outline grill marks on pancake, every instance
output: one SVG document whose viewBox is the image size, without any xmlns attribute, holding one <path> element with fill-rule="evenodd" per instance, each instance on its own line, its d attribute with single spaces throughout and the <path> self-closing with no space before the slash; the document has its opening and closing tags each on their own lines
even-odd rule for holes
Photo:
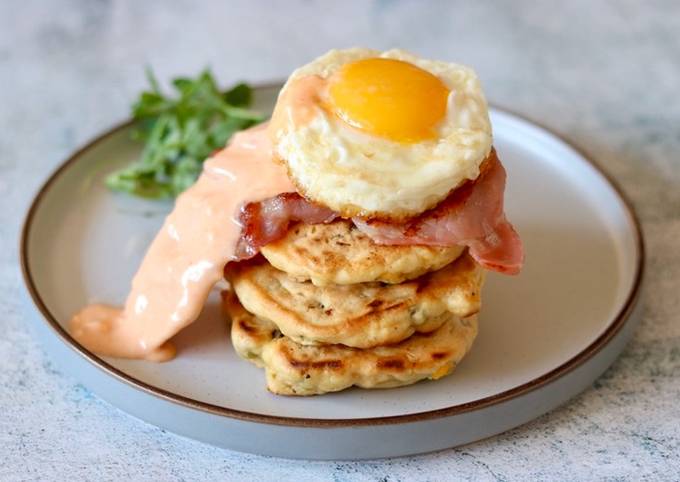
<svg viewBox="0 0 680 482">
<path fill-rule="evenodd" d="M 293 368 L 300 369 L 341 369 L 343 366 L 343 362 L 340 360 L 327 360 L 311 361 L 295 360 L 297 359 L 289 359 L 289 363 Z"/>
<path fill-rule="evenodd" d="M 388 369 L 393 369 L 404 370 L 405 366 L 404 360 L 400 358 L 390 358 L 388 359 L 382 359 L 378 360 L 376 364 L 377 368 Z"/>
<path fill-rule="evenodd" d="M 310 376 L 308 372 L 311 370 L 339 370 L 344 369 L 343 361 L 339 359 L 303 360 L 295 358 L 290 351 L 282 349 L 282 353 L 286 358 L 290 366 L 295 369 L 303 372 L 307 379 Z M 377 369 L 381 370 L 404 371 L 409 366 L 414 364 L 404 357 L 389 357 L 387 358 L 380 358 L 376 361 L 375 365 Z M 450 357 L 451 353 L 447 351 L 435 351 L 430 356 L 431 360 L 436 362 Z M 426 339 L 431 336 L 425 336 Z"/>
<path fill-rule="evenodd" d="M 307 372 L 311 370 L 340 370 L 344 368 L 343 361 L 337 358 L 325 358 L 323 353 L 317 355 L 322 359 L 314 360 L 302 359 L 296 356 L 288 346 L 284 345 L 279 345 L 278 349 L 284 359 L 286 359 L 290 367 L 300 372 L 309 378 L 309 374 Z M 323 352 L 323 349 L 318 350 Z"/>
<path fill-rule="evenodd" d="M 309 379 L 311 376 L 309 372 L 320 371 L 339 371 L 345 369 L 345 365 L 341 359 L 333 358 L 324 358 L 324 347 L 318 348 L 321 359 L 317 360 L 309 360 L 298 358 L 286 345 L 280 345 L 279 350 L 288 363 L 290 367 L 300 372 L 305 379 Z M 409 360 L 407 356 L 391 356 L 378 358 L 375 363 L 376 369 L 393 371 L 397 372 L 404 371 L 409 367 L 414 366 L 414 362 Z M 430 359 L 435 362 L 443 360 L 452 355 L 450 351 L 443 351 L 439 350 L 430 354 Z M 239 327 L 250 335 L 255 335 L 259 332 L 256 327 L 252 327 L 246 320 L 239 320 Z M 416 335 L 416 336 L 424 339 L 431 338 L 435 332 L 430 332 Z M 270 341 L 276 339 L 282 335 L 275 329 L 271 334 Z M 344 347 L 345 350 L 358 352 L 358 350 L 347 347 Z"/>
<path fill-rule="evenodd" d="M 435 330 L 445 322 L 449 315 L 464 317 L 478 311 L 480 303 L 479 291 L 483 278 L 483 273 L 470 257 L 464 255 L 446 268 L 425 275 L 418 279 L 396 285 L 376 283 L 341 286 L 336 285 L 320 287 L 306 281 L 299 281 L 263 262 L 252 261 L 230 265 L 227 275 L 241 302 L 250 311 L 277 324 L 286 335 L 303 344 L 341 344 L 358 348 L 366 348 L 400 342 L 416 332 L 422 333 Z"/>
<path fill-rule="evenodd" d="M 273 266 L 300 280 L 310 280 L 319 287 L 334 284 L 346 285 L 367 282 L 386 282 L 394 284 L 416 278 L 430 271 L 440 269 L 460 256 L 464 248 L 460 246 L 447 247 L 407 246 L 392 246 L 376 244 L 365 234 L 355 227 L 352 221 L 337 219 L 331 223 L 311 225 L 307 224 L 297 224 L 291 227 L 282 239 L 262 247 L 262 253 Z"/>
<path fill-rule="evenodd" d="M 239 327 L 245 332 L 251 335 L 255 334 L 258 330 L 256 328 L 251 326 L 247 321 L 242 319 L 238 321 Z"/>
<path fill-rule="evenodd" d="M 431 354 L 431 358 L 434 360 L 440 360 L 445 358 L 449 356 L 451 354 L 448 352 L 436 352 Z"/>
<path fill-rule="evenodd" d="M 354 385 L 366 388 L 384 388 L 408 385 L 424 379 L 436 379 L 450 373 L 469 349 L 477 331 L 475 318 L 463 320 L 452 318 L 434 332 L 426 334 L 417 334 L 399 343 L 367 349 L 357 349 L 338 344 L 332 345 L 308 345 L 297 343 L 286 336 L 278 336 L 273 323 L 248 313 L 234 297 L 225 299 L 225 307 L 232 319 L 232 339 L 237 353 L 242 357 L 266 370 L 267 388 L 273 393 L 285 395 L 311 395 L 342 390 Z M 252 328 L 253 332 L 243 330 L 244 325 Z M 238 323 L 241 319 L 247 323 Z"/>
</svg>

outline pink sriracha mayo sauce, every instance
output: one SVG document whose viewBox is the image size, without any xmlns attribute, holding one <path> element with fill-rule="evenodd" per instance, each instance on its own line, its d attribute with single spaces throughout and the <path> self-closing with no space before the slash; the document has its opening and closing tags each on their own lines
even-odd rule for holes
<svg viewBox="0 0 680 482">
<path fill-rule="evenodd" d="M 76 340 L 90 350 L 104 356 L 165 361 L 175 357 L 176 350 L 168 340 L 198 317 L 211 290 L 222 277 L 225 265 L 234 259 L 235 248 L 241 233 L 241 226 L 238 219 L 239 210 L 244 203 L 261 201 L 279 194 L 296 190 L 286 174 L 285 168 L 272 160 L 272 147 L 266 125 L 260 125 L 235 135 L 228 146 L 205 162 L 203 172 L 195 184 L 177 198 L 175 206 L 149 248 L 132 282 L 132 287 L 123 309 L 101 304 L 91 304 L 80 311 L 70 320 L 70 331 Z"/>
</svg>

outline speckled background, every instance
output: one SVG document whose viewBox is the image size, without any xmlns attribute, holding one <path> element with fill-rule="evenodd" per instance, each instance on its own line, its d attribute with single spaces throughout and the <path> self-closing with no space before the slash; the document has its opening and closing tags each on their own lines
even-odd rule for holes
<svg viewBox="0 0 680 482">
<path fill-rule="evenodd" d="M 676 480 L 680 478 L 680 10 L 676 1 L 462 2 L 412 1 L 343 2 L 297 1 L 292 2 L 90 1 L 6 0 L 0 3 L 0 364 L 0 480 L 49 479 L 130 480 L 442 480 L 447 478 L 476 480 L 579 479 Z M 359 463 L 305 462 L 280 460 L 229 452 L 178 437 L 141 422 L 97 399 L 66 373 L 57 372 L 27 327 L 16 249 L 21 216 L 38 184 L 76 147 L 127 115 L 130 102 L 144 83 L 143 66 L 149 63 L 163 80 L 211 65 L 224 84 L 240 79 L 255 81 L 279 79 L 293 68 L 334 46 L 404 47 L 426 56 L 472 64 L 478 70 L 490 100 L 549 126 L 596 157 L 621 184 L 639 210 L 648 244 L 648 268 L 643 321 L 621 359 L 590 389 L 564 407 L 519 429 L 466 447 L 418 457 Z"/>
</svg>

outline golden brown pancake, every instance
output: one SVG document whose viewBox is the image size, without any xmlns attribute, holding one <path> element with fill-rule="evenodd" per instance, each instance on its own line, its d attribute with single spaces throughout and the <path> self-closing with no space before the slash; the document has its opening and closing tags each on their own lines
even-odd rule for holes
<svg viewBox="0 0 680 482">
<path fill-rule="evenodd" d="M 332 284 L 352 284 L 377 281 L 388 283 L 397 283 L 416 278 L 428 272 L 437 270 L 452 262 L 462 254 L 465 248 L 461 246 L 445 247 L 421 246 L 392 246 L 376 244 L 349 220 L 338 220 L 332 223 L 312 225 L 301 223 L 291 227 L 284 238 L 263 247 L 261 252 L 273 266 L 300 280 L 311 280 L 315 285 L 322 286 Z"/>
<path fill-rule="evenodd" d="M 426 333 L 437 329 L 453 316 L 463 318 L 468 317 L 478 312 L 480 307 L 480 292 L 485 272 L 466 254 L 443 268 L 407 282 L 391 285 L 377 282 L 343 285 L 316 286 L 310 282 L 297 281 L 263 260 L 229 265 L 226 275 L 243 306 L 258 317 L 276 325 L 282 333 L 295 342 L 305 345 L 338 344 L 359 348 L 367 348 L 400 342 L 415 333 Z"/>
<path fill-rule="evenodd" d="M 272 322 L 255 316 L 244 309 L 233 294 L 225 296 L 225 308 L 232 320 L 231 336 L 234 347 L 240 356 L 265 369 L 268 390 L 276 394 L 291 395 L 314 395 L 343 390 L 352 386 L 367 388 L 387 388 L 408 385 L 426 379 L 437 379 L 451 373 L 470 348 L 477 334 L 477 319 L 476 314 L 464 319 L 451 314 L 438 329 L 426 334 L 417 334 L 397 344 L 366 349 L 358 349 L 340 345 L 303 345 L 282 334 Z"/>
</svg>

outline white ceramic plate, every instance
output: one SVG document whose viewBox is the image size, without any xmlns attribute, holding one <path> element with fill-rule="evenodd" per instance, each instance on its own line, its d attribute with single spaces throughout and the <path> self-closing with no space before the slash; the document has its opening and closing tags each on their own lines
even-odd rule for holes
<svg viewBox="0 0 680 482">
<path fill-rule="evenodd" d="M 27 289 L 42 318 L 34 315 L 47 347 L 58 363 L 105 399 L 140 418 L 184 435 L 236 450 L 296 458 L 371 458 L 424 452 L 466 443 L 515 427 L 559 405 L 591 384 L 619 354 L 634 324 L 633 309 L 640 286 L 644 254 L 641 234 L 632 210 L 615 187 L 588 159 L 545 130 L 504 111 L 492 110 L 495 146 L 508 172 L 507 213 L 525 241 L 526 265 L 519 278 L 490 274 L 484 293 L 479 335 L 472 351 L 451 377 L 398 389 L 367 391 L 356 389 L 320 397 L 298 398 L 276 396 L 266 392 L 263 372 L 236 356 L 229 342 L 227 327 L 214 298 L 198 321 L 176 337 L 180 356 L 165 364 L 99 358 L 79 345 L 64 331 L 68 319 L 80 306 L 93 301 L 122 302 L 139 261 L 171 204 L 140 200 L 109 192 L 102 183 L 106 174 L 138 157 L 140 146 L 129 140 L 130 124 L 121 125 L 74 154 L 50 178 L 38 194 L 26 218 L 21 246 L 22 262 Z M 264 87 L 257 90 L 257 102 L 263 110 L 271 109 L 278 87 Z"/>
</svg>

